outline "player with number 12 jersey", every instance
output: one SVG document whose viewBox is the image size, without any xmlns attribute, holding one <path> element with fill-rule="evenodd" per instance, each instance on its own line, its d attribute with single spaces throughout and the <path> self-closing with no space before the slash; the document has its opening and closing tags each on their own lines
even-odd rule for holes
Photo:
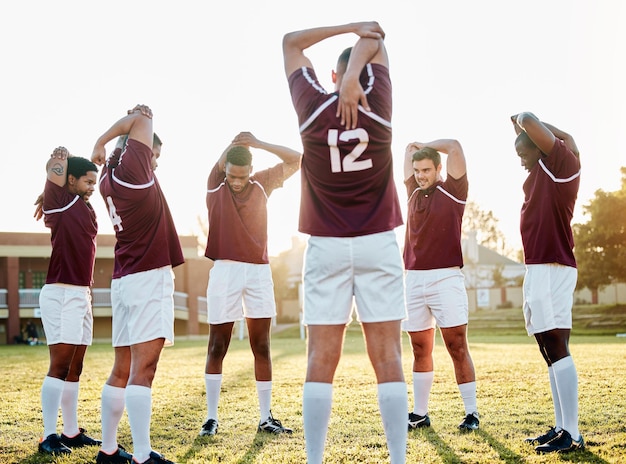
<svg viewBox="0 0 626 464">
<path fill-rule="evenodd" d="M 295 110 L 299 119 L 299 127 L 304 151 L 301 167 L 302 185 L 299 224 L 300 232 L 315 236 L 350 237 L 372 234 L 391 230 L 403 223 L 399 202 L 393 176 L 391 141 L 392 89 L 388 68 L 377 63 L 368 63 L 361 72 L 360 81 L 370 103 L 371 113 L 360 107 L 357 129 L 350 130 L 341 125 L 337 116 L 338 92 L 328 94 L 319 82 L 312 68 L 303 67 L 289 75 L 289 85 Z M 320 144 L 321 140 L 327 141 L 325 145 Z"/>
</svg>

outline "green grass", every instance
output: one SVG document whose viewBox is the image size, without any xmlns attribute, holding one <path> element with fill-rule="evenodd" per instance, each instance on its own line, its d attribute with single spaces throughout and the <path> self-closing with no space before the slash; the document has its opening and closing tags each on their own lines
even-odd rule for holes
<svg viewBox="0 0 626 464">
<path fill-rule="evenodd" d="M 626 332 L 623 311 L 590 308 L 587 312 L 597 317 L 576 317 L 571 349 L 579 373 L 580 427 L 588 446 L 586 450 L 562 456 L 538 456 L 523 440 L 526 436 L 544 431 L 553 423 L 552 407 L 546 369 L 533 340 L 525 334 L 519 309 L 474 313 L 470 323 L 470 346 L 477 374 L 481 429 L 476 433 L 460 434 L 456 428 L 464 414 L 461 400 L 454 380 L 451 361 L 438 337 L 435 349 L 435 379 L 430 401 L 431 429 L 409 432 L 407 463 L 545 463 L 568 462 L 610 463 L 626 462 L 626 426 L 623 419 L 626 409 L 626 338 L 616 338 L 615 332 Z M 205 416 L 206 408 L 203 375 L 207 341 L 177 341 L 175 346 L 164 350 L 153 387 L 152 446 L 171 459 L 183 463 L 306 463 L 301 412 L 301 392 L 306 368 L 305 345 L 296 326 L 274 335 L 272 343 L 274 374 L 273 414 L 286 425 L 294 429 L 293 436 L 269 436 L 256 433 L 258 410 L 251 354 L 247 341 L 233 340 L 224 365 L 224 380 L 219 409 L 220 429 L 215 437 L 199 438 L 197 434 Z M 325 456 L 325 463 L 374 463 L 389 462 L 377 406 L 374 375 L 366 356 L 359 327 L 353 324 L 348 331 L 343 356 L 336 374 L 333 409 Z M 46 346 L 1 346 L 0 351 L 0 463 L 93 463 L 97 448 L 76 449 L 70 457 L 53 458 L 37 454 L 37 442 L 43 429 L 39 393 L 48 363 Z M 107 344 L 96 344 L 88 349 L 81 384 L 79 414 L 80 425 L 96 437 L 100 436 L 100 392 L 113 363 L 113 349 Z M 589 327 L 580 321 L 610 317 L 612 311 L 620 315 L 615 329 Z M 412 407 L 411 356 L 408 341 L 404 335 L 404 366 L 408 384 L 409 402 Z M 124 415 L 119 430 L 119 442 L 132 451 L 128 421 Z"/>
</svg>

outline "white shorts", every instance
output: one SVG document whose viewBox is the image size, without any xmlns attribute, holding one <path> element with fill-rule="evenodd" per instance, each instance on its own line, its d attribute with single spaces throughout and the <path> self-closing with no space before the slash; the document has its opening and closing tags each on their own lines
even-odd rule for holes
<svg viewBox="0 0 626 464">
<path fill-rule="evenodd" d="M 174 304 L 173 300 L 174 284 L 174 274 L 170 265 L 160 268 L 131 274 L 112 280 L 111 287 L 112 315 L 112 346 L 117 347 L 129 346 L 161 338 L 165 338 L 165 346 L 172 345 L 174 340 Z"/>
<path fill-rule="evenodd" d="M 573 296 L 577 280 L 577 268 L 556 264 L 526 265 L 526 272 L 523 285 L 523 295 L 524 299 L 523 310 L 528 334 L 532 335 L 555 329 L 572 329 L 572 316 Z"/>
<path fill-rule="evenodd" d="M 276 308 L 274 296 L 274 289 L 270 265 L 247 263 L 229 260 L 217 260 L 210 271 L 207 292 L 207 319 L 209 324 L 219 324 L 237 321 L 243 318 L 273 318 L 276 314 Z"/>
<path fill-rule="evenodd" d="M 308 239 L 304 265 L 304 325 L 330 325 L 347 324 L 351 321 L 354 302 L 358 321 L 367 323 L 403 320 L 406 316 L 402 259 L 394 231 L 380 233 L 356 237 L 325 237 L 313 236 Z"/>
<path fill-rule="evenodd" d="M 61 343 L 75 345 L 91 345 L 93 333 L 93 316 L 91 304 L 91 295 L 89 287 L 61 284 L 45 284 L 41 290 L 39 298 L 39 304 L 41 311 L 41 316 L 47 344 L 52 345 Z"/>
<path fill-rule="evenodd" d="M 429 270 L 407 270 L 405 276 L 406 296 L 408 319 L 402 323 L 403 330 L 410 332 L 426 330 L 437 327 L 446 328 L 461 326 L 468 323 L 468 299 L 464 281 L 464 275 L 458 267 Z"/>
</svg>

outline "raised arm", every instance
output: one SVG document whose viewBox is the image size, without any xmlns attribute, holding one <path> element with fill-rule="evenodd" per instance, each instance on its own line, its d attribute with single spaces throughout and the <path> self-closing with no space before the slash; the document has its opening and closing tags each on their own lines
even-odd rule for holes
<svg viewBox="0 0 626 464">
<path fill-rule="evenodd" d="M 553 148 L 556 138 L 555 134 L 531 112 L 524 112 L 511 116 L 511 120 L 514 126 L 515 132 L 519 135 L 522 131 L 526 133 L 531 140 L 541 152 L 547 155 Z"/>
<path fill-rule="evenodd" d="M 67 160 L 71 155 L 65 147 L 60 146 L 54 149 L 46 164 L 47 179 L 59 186 L 64 187 L 67 182 L 67 170 L 68 162 Z M 44 193 L 42 192 L 37 198 L 34 204 L 36 207 L 33 216 L 38 222 L 43 216 L 43 207 Z"/>
<path fill-rule="evenodd" d="M 151 148 L 153 145 L 153 128 L 151 115 L 151 111 L 144 105 L 138 105 L 127 113 L 127 115 L 116 122 L 103 134 L 99 137 L 94 146 L 91 161 L 98 165 L 104 164 L 106 160 L 106 153 L 105 146 L 108 142 L 117 137 L 128 134 L 128 138 L 136 140 Z"/>
<path fill-rule="evenodd" d="M 458 179 L 466 174 L 466 161 L 461 144 L 456 139 L 439 139 L 423 144 L 440 152 L 447 155 L 446 166 L 446 173 L 456 179 Z"/>
<path fill-rule="evenodd" d="M 328 38 L 345 33 L 354 33 L 361 37 L 380 39 L 384 38 L 384 32 L 376 22 L 363 22 L 359 23 L 350 23 L 341 25 L 320 27 L 291 32 L 284 35 L 282 44 L 283 50 L 285 74 L 288 77 L 296 70 L 302 67 L 312 67 L 311 61 L 304 55 L 304 50 Z"/>
<path fill-rule="evenodd" d="M 376 63 L 388 67 L 388 56 L 382 39 L 377 39 L 361 37 L 352 49 L 345 73 L 337 78 L 340 79 L 339 86 L 339 99 L 337 111 L 337 115 L 340 119 L 341 124 L 350 129 L 356 128 L 358 115 L 358 106 L 360 102 L 366 111 L 370 111 L 366 95 L 360 83 L 359 79 L 361 72 L 366 64 L 371 63 Z"/>
<path fill-rule="evenodd" d="M 460 178 L 466 174 L 466 161 L 461 144 L 456 139 L 438 139 L 427 143 L 415 142 L 409 143 L 405 150 L 404 173 L 405 180 L 414 175 L 412 157 L 415 152 L 423 148 L 428 147 L 447 155 L 446 166 L 446 173 L 456 179 Z"/>
<path fill-rule="evenodd" d="M 233 140 L 233 145 L 242 145 L 267 151 L 279 157 L 283 162 L 283 173 L 284 179 L 286 179 L 293 175 L 299 168 L 302 155 L 298 152 L 285 146 L 270 143 L 259 140 L 251 132 L 240 132 Z"/>
<path fill-rule="evenodd" d="M 60 147 L 55 148 L 46 165 L 47 179 L 60 187 L 64 187 L 67 182 L 67 170 L 68 162 L 67 160 L 70 155 L 68 150 L 64 147 L 60 146 Z"/>
</svg>

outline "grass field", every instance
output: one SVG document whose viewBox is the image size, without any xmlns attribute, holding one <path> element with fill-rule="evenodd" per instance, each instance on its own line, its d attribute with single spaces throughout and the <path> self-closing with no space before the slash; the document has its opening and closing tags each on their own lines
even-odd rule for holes
<svg viewBox="0 0 626 464">
<path fill-rule="evenodd" d="M 450 360 L 439 338 L 435 350 L 435 378 L 430 403 L 431 429 L 409 432 L 407 463 L 554 463 L 559 462 L 626 463 L 626 338 L 615 337 L 616 332 L 626 332 L 624 308 L 587 308 L 576 313 L 571 349 L 579 373 L 580 427 L 588 446 L 586 450 L 566 455 L 538 456 L 523 440 L 526 436 L 544 431 L 554 422 L 546 368 L 532 339 L 525 335 L 519 309 L 472 314 L 470 324 L 470 346 L 477 374 L 481 428 L 477 433 L 459 434 L 456 427 L 464 415 Z M 181 463 L 305 463 L 301 408 L 301 392 L 306 366 L 305 345 L 296 326 L 274 334 L 272 345 L 274 368 L 273 414 L 285 425 L 294 429 L 292 436 L 271 436 L 256 433 L 258 410 L 252 367 L 252 357 L 246 340 L 233 340 L 225 362 L 223 387 L 219 409 L 220 429 L 215 437 L 200 439 L 197 435 L 206 411 L 203 375 L 207 341 L 177 341 L 175 346 L 164 350 L 153 389 L 152 446 L 169 458 Z M 377 406 L 374 376 L 366 356 L 359 327 L 355 323 L 349 327 L 343 354 L 335 380 L 334 403 L 326 451 L 325 463 L 385 463 L 388 458 Z M 1 346 L 0 351 L 0 463 L 94 463 L 97 448 L 76 449 L 70 457 L 53 458 L 37 454 L 37 442 L 43 429 L 39 393 L 48 363 L 46 346 Z M 81 384 L 79 414 L 79 424 L 96 437 L 100 436 L 100 391 L 113 363 L 113 351 L 109 344 L 96 344 L 88 350 Z M 119 442 L 132 452 L 128 421 L 124 415 L 119 430 Z M 410 381 L 411 352 L 405 335 L 404 342 L 405 377 Z M 408 382 L 409 403 L 412 407 L 412 385 Z"/>
</svg>

